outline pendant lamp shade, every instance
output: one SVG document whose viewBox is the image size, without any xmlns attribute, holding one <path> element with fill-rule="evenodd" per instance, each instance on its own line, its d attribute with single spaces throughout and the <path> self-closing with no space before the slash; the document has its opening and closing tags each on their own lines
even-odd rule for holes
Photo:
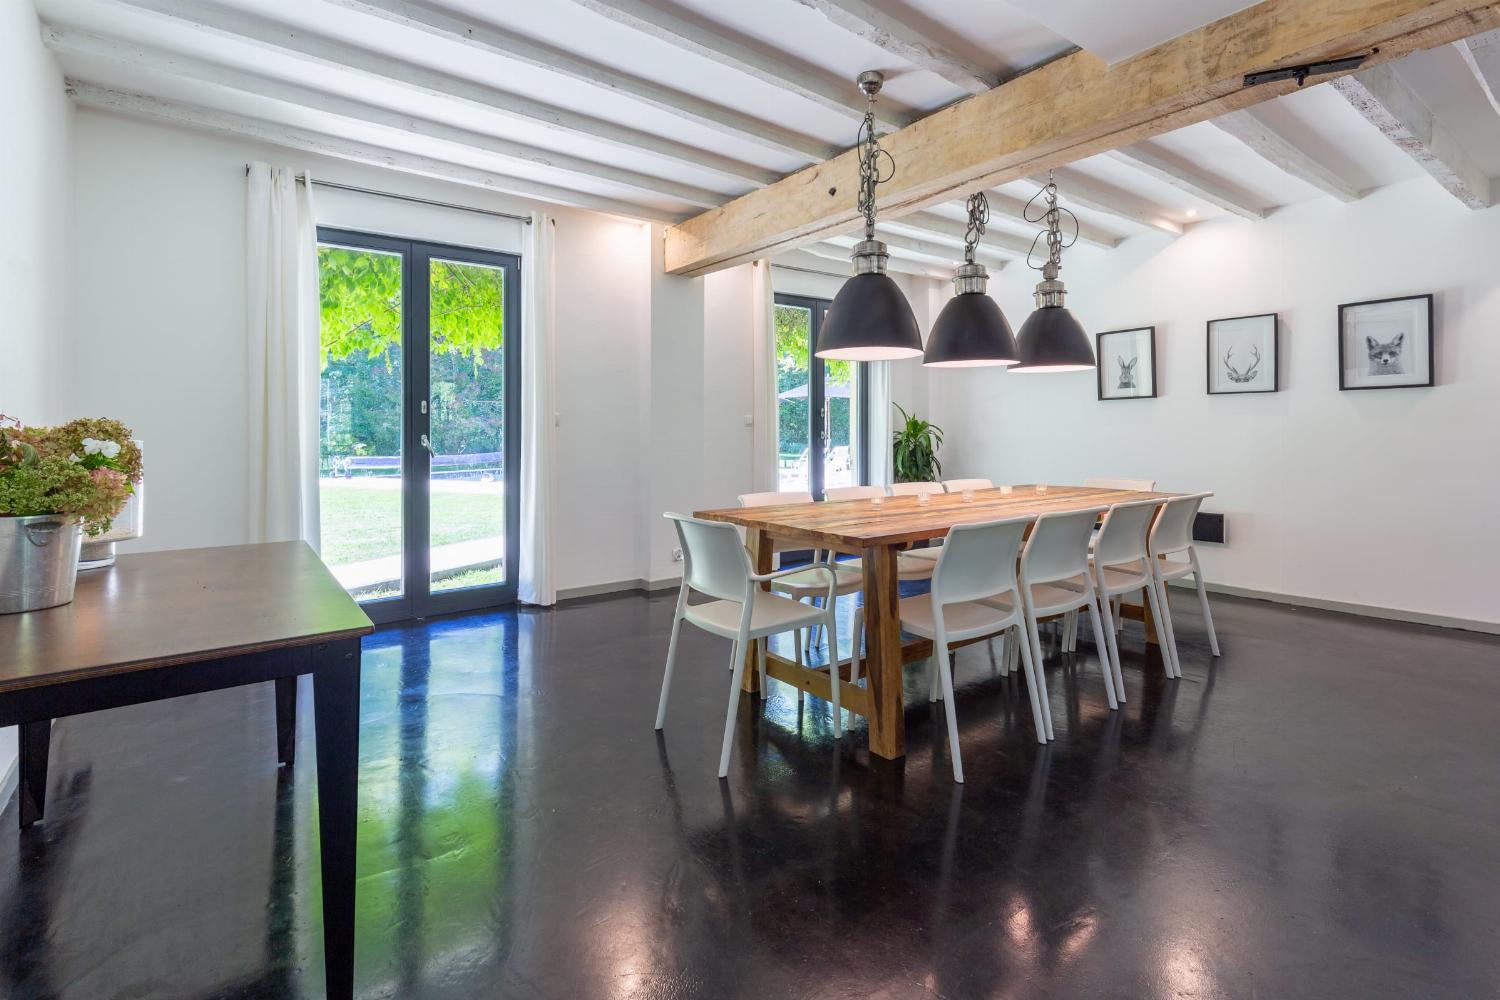
<svg viewBox="0 0 1500 1000">
<path fill-rule="evenodd" d="M 923 352 L 919 327 L 912 309 L 898 285 L 884 270 L 884 245 L 873 240 L 856 246 L 855 266 L 878 268 L 853 275 L 843 285 L 831 303 L 819 334 L 816 357 L 860 361 L 896 360 L 920 356 Z M 870 242 L 880 249 L 877 255 Z"/>
<path fill-rule="evenodd" d="M 946 303 L 933 325 L 924 354 L 923 366 L 958 368 L 1014 365 L 1019 359 L 1017 343 L 1010 325 L 997 303 L 985 291 L 985 272 L 982 265 L 968 263 L 960 267 L 956 281 L 958 293 Z"/>
<path fill-rule="evenodd" d="M 1024 322 L 1018 336 L 1019 362 L 1011 370 L 1018 373 L 1056 373 L 1089 370 L 1097 366 L 1091 339 L 1069 309 L 1061 305 L 1038 307 Z"/>
</svg>

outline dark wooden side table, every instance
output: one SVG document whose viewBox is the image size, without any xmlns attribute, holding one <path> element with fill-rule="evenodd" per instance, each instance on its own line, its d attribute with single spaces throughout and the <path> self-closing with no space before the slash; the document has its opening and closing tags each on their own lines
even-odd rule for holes
<svg viewBox="0 0 1500 1000">
<path fill-rule="evenodd" d="M 271 680 L 276 685 L 276 752 L 283 765 L 293 762 L 297 676 L 313 674 L 327 996 L 352 997 L 361 637 L 373 631 L 371 622 L 305 542 L 291 542 L 122 555 L 113 567 L 81 574 L 72 604 L 36 612 L 0 616 L 0 726 L 19 725 L 20 824 L 24 828 L 43 818 L 51 719 Z"/>
</svg>

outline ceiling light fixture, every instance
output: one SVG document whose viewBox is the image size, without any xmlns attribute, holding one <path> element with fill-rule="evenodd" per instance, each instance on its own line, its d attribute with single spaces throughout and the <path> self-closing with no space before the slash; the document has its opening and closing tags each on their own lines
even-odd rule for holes
<svg viewBox="0 0 1500 1000">
<path fill-rule="evenodd" d="M 858 85 L 867 98 L 867 109 L 857 140 L 860 182 L 857 205 L 865 220 L 865 239 L 854 246 L 852 256 L 855 274 L 845 282 L 829 306 L 815 353 L 819 358 L 864 361 L 897 360 L 923 354 L 920 332 L 914 313 L 895 281 L 886 273 L 889 257 L 885 244 L 875 238 L 876 186 L 894 176 L 895 164 L 890 155 L 880 148 L 875 128 L 874 103 L 883 83 L 883 73 L 869 70 L 858 77 Z"/>
<path fill-rule="evenodd" d="M 1019 358 L 1016 340 L 1009 323 L 995 300 L 986 294 L 987 270 L 975 260 L 976 246 L 986 227 L 989 214 L 989 204 L 984 191 L 972 194 L 967 202 L 968 226 L 965 237 L 964 263 L 957 268 L 953 279 L 956 293 L 943 308 L 932 327 L 926 347 L 923 364 L 929 367 L 965 367 L 1006 366 L 1016 364 Z"/>
<path fill-rule="evenodd" d="M 1023 324 L 1018 334 L 1019 362 L 1011 370 L 1020 373 L 1056 373 L 1088 370 L 1096 367 L 1096 360 L 1090 339 L 1078 321 L 1064 305 L 1065 287 L 1059 278 L 1062 250 L 1077 242 L 1078 219 L 1068 210 L 1059 206 L 1055 178 L 1050 170 L 1047 183 L 1027 204 L 1024 216 L 1029 223 L 1045 223 L 1046 228 L 1034 239 L 1032 253 L 1036 251 L 1037 243 L 1045 238 L 1047 249 L 1047 261 L 1039 267 L 1032 264 L 1029 253 L 1027 265 L 1042 272 L 1043 280 L 1037 284 L 1035 292 L 1036 309 Z M 1062 217 L 1065 213 L 1073 222 L 1072 237 L 1065 242 L 1062 231 Z M 1031 209 L 1040 197 L 1045 203 L 1045 211 L 1033 219 Z"/>
</svg>

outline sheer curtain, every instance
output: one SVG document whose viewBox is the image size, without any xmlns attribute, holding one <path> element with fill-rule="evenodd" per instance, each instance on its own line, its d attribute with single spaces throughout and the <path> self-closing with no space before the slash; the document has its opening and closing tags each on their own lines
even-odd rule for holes
<svg viewBox="0 0 1500 1000">
<path fill-rule="evenodd" d="M 523 294 L 521 411 L 522 415 L 522 450 L 520 458 L 520 555 L 518 597 L 523 604 L 550 606 L 556 603 L 556 590 L 552 572 L 552 530 L 554 431 L 555 424 L 553 346 L 555 314 L 555 220 L 548 213 L 532 212 L 522 264 Z"/>
<path fill-rule="evenodd" d="M 777 384 L 774 336 L 774 293 L 771 262 L 767 258 L 753 261 L 751 305 L 755 352 L 754 407 L 754 433 L 752 449 L 752 491 L 771 491 L 779 489 Z"/>
<path fill-rule="evenodd" d="M 319 549 L 318 464 L 318 404 L 320 383 L 317 239 L 309 183 L 298 183 L 295 169 L 254 162 L 247 167 L 247 358 L 249 421 L 249 536 L 252 541 L 306 540 Z"/>
<path fill-rule="evenodd" d="M 869 383 L 867 394 L 868 411 L 866 424 L 869 485 L 889 486 L 893 478 L 890 361 L 868 362 L 867 372 Z"/>
</svg>

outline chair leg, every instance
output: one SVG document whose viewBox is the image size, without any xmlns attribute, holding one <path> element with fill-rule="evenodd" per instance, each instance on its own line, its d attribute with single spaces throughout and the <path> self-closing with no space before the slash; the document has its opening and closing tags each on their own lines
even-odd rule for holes
<svg viewBox="0 0 1500 1000">
<path fill-rule="evenodd" d="M 1006 674 L 1014 674 L 1019 668 L 1019 658 L 1020 650 L 1023 644 L 1023 629 L 1019 626 L 1012 626 L 1011 631 L 1011 638 L 1006 665 Z"/>
<path fill-rule="evenodd" d="M 1111 710 L 1116 710 L 1123 697 L 1117 697 L 1114 669 L 1109 648 L 1105 643 L 1105 634 L 1096 604 L 1107 603 L 1107 597 L 1102 601 L 1098 601 L 1098 595 L 1091 592 L 1088 596 L 1087 610 L 1094 633 L 1096 644 L 1102 651 L 1098 658 L 1104 678 L 1107 698 Z"/>
<path fill-rule="evenodd" d="M 1054 739 L 1054 730 L 1051 719 L 1050 706 L 1045 684 L 1044 658 L 1042 652 L 1036 615 L 1028 603 L 1025 619 L 1028 642 L 1032 653 L 1031 662 L 1031 669 L 1034 682 L 1034 699 L 1040 712 L 1039 730 L 1043 743 Z"/>
<path fill-rule="evenodd" d="M 940 627 L 936 639 L 937 648 L 935 652 L 942 684 L 953 776 L 955 783 L 963 783 L 963 776 L 955 709 L 951 668 L 945 634 Z"/>
<path fill-rule="evenodd" d="M 1195 551 L 1192 555 L 1195 583 L 1202 609 L 1204 620 L 1210 643 L 1211 652 L 1213 656 L 1217 657 L 1221 655 L 1211 614 L 1208 597 L 1201 570 Z"/>
<path fill-rule="evenodd" d="M 1005 676 L 1008 651 L 1007 639 L 1009 634 L 1008 629 L 990 640 L 990 648 L 992 663 L 1001 677 Z"/>
<path fill-rule="evenodd" d="M 1153 621 L 1158 623 L 1158 644 L 1161 651 L 1165 673 L 1169 679 L 1175 677 L 1176 673 L 1171 651 L 1163 640 L 1160 624 L 1163 620 L 1162 608 L 1154 579 L 1143 589 L 1145 593 L 1144 599 L 1148 601 Z"/>
<path fill-rule="evenodd" d="M 842 711 L 840 701 L 841 684 L 840 675 L 841 668 L 838 653 L 837 626 L 831 607 L 825 629 L 828 642 L 828 658 L 830 674 L 831 699 L 834 735 L 836 739 L 841 738 L 843 731 Z"/>
<path fill-rule="evenodd" d="M 928 661 L 929 703 L 934 703 L 940 700 L 939 668 L 937 662 L 938 652 L 935 646 L 934 650 Z"/>
<path fill-rule="evenodd" d="M 658 710 L 655 722 L 655 729 L 659 731 L 663 728 L 670 686 L 672 678 L 677 644 L 682 621 L 681 617 L 675 617 L 670 637 Z"/>
<path fill-rule="evenodd" d="M 863 652 L 864 613 L 862 605 L 857 605 L 854 614 L 851 638 L 850 669 L 850 683 L 856 683 L 859 678 L 860 659 Z"/>
<path fill-rule="evenodd" d="M 1169 592 L 1165 579 L 1158 574 L 1156 580 L 1162 616 L 1158 623 L 1158 639 L 1160 643 L 1164 638 L 1164 647 L 1170 650 L 1171 664 L 1176 677 L 1181 677 L 1180 655 L 1175 640 L 1175 630 L 1169 600 Z"/>
<path fill-rule="evenodd" d="M 763 637 L 756 640 L 759 680 L 760 696 L 762 700 L 768 697 L 767 659 L 767 649 L 769 637 Z"/>
<path fill-rule="evenodd" d="M 745 665 L 744 647 L 747 640 L 742 632 L 732 645 L 732 675 L 718 777 L 722 779 L 727 776 L 741 687 Z"/>
<path fill-rule="evenodd" d="M 1018 634 L 1018 647 L 1027 687 L 1039 743 L 1045 744 L 1047 740 L 1047 729 L 1044 719 L 1044 712 L 1040 700 L 1041 688 L 1038 678 L 1040 672 L 1034 660 L 1030 631 L 1023 629 L 1024 634 Z"/>
<path fill-rule="evenodd" d="M 1118 635 L 1116 631 L 1116 620 L 1112 613 L 1113 601 L 1107 598 L 1098 602 L 1103 618 L 1103 636 L 1108 646 L 1101 656 L 1114 678 L 1117 698 L 1122 701 L 1124 689 L 1122 672 L 1120 666 Z"/>
</svg>

